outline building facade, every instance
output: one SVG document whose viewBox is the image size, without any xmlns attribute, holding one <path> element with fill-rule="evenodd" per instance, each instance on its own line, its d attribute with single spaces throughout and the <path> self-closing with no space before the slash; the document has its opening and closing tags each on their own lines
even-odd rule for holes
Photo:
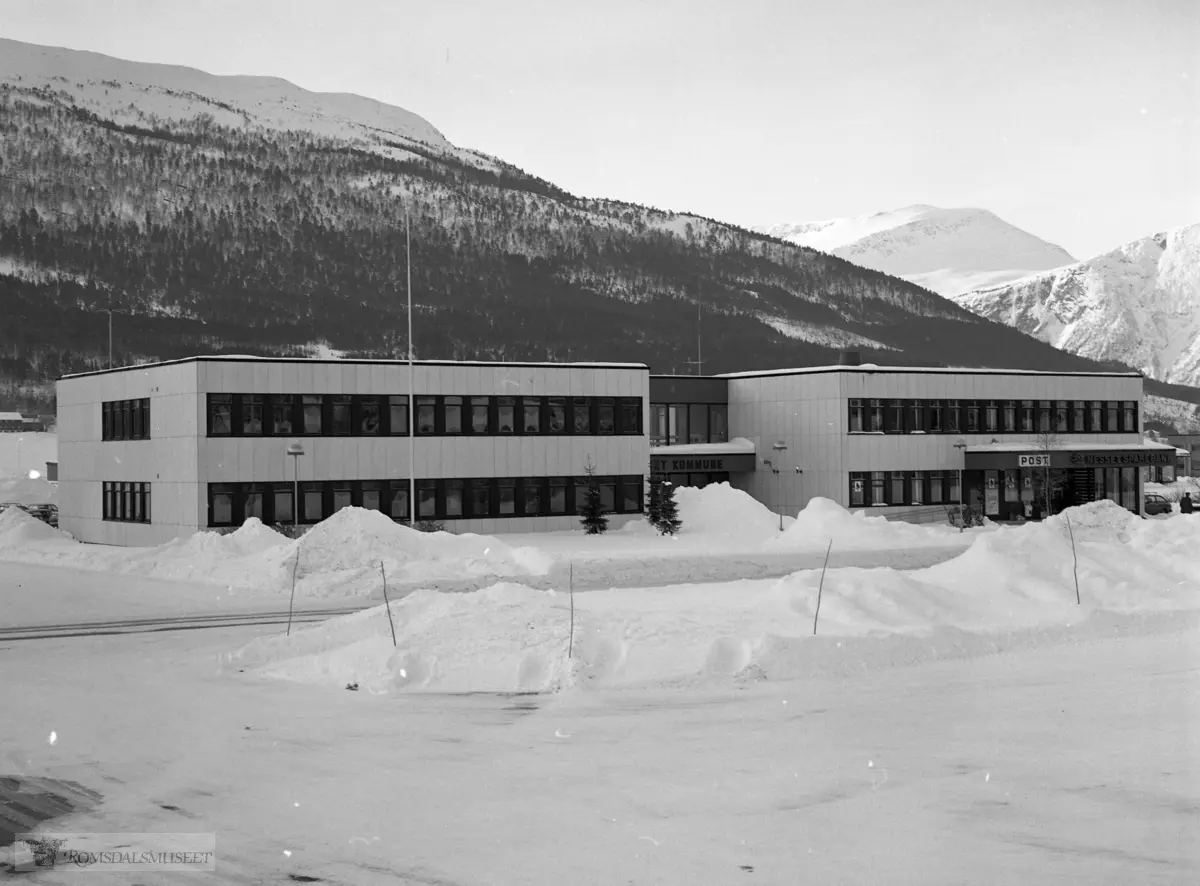
<svg viewBox="0 0 1200 886">
<path fill-rule="evenodd" d="M 59 484 L 60 526 L 82 541 L 122 545 L 153 545 L 203 529 L 238 526 L 250 515 L 269 523 L 316 523 L 348 505 L 377 509 L 397 519 L 436 522 L 453 532 L 494 533 L 577 528 L 589 466 L 598 478 L 604 506 L 615 526 L 642 513 L 649 448 L 646 433 L 649 372 L 644 365 L 415 362 L 411 384 L 405 362 L 202 357 L 64 377 L 58 384 Z"/>
<path fill-rule="evenodd" d="M 1143 442 L 1141 431 L 1142 378 L 1136 373 L 1061 373 L 842 365 L 828 367 L 728 374 L 708 379 L 654 376 L 651 380 L 652 457 L 657 470 L 695 485 L 727 479 L 775 511 L 793 515 L 814 497 L 826 497 L 850 509 L 869 508 L 887 516 L 913 520 L 945 520 L 948 506 L 966 504 L 994 520 L 1011 521 L 1040 517 L 1048 497 L 1052 510 L 1107 497 L 1138 513 L 1142 512 L 1142 468 L 1174 463 L 1174 447 Z M 695 404 L 708 404 L 709 427 L 699 435 L 683 429 Z M 714 403 L 720 406 L 722 434 L 712 437 Z"/>
</svg>

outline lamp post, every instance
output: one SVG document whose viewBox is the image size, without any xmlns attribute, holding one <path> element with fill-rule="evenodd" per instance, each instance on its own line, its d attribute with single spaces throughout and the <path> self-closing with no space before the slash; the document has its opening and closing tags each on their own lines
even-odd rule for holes
<svg viewBox="0 0 1200 886">
<path fill-rule="evenodd" d="M 288 447 L 286 451 L 287 455 L 293 458 L 293 526 L 298 527 L 298 514 L 300 505 L 298 493 L 298 458 L 305 454 L 302 444 L 297 441 L 293 441 Z"/>
<path fill-rule="evenodd" d="M 774 459 L 763 458 L 764 465 L 771 468 L 772 472 L 777 475 L 780 474 L 780 468 L 777 463 L 781 457 L 781 453 L 787 450 L 786 444 L 782 441 L 778 441 L 772 445 L 772 451 L 776 454 Z M 783 513 L 786 506 L 785 502 L 781 501 L 779 517 L 780 521 L 779 525 L 781 533 L 783 530 Z M 802 473 L 797 466 L 796 473 L 798 474 Z"/>
<path fill-rule="evenodd" d="M 965 491 L 963 485 L 963 468 L 959 467 L 957 471 L 959 481 L 958 485 L 960 502 L 959 501 L 960 511 L 965 514 L 966 503 L 965 500 Z M 968 445 L 964 439 L 959 437 L 952 445 L 963 454 Z M 963 457 L 965 460 L 965 453 Z"/>
<path fill-rule="evenodd" d="M 23 437 L 18 434 L 17 441 L 17 458 L 16 471 L 18 476 L 23 476 L 22 457 L 22 449 Z"/>
</svg>

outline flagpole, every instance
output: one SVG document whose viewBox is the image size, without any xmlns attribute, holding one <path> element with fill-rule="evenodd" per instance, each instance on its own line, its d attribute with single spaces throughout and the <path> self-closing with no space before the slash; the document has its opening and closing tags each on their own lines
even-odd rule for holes
<svg viewBox="0 0 1200 886">
<path fill-rule="evenodd" d="M 409 404 L 409 450 L 410 460 L 409 481 L 409 505 L 410 527 L 415 528 L 416 524 L 415 451 L 416 416 L 414 390 L 413 367 L 413 328 L 411 270 L 411 239 L 409 214 L 406 207 L 405 217 L 406 229 L 406 250 L 408 358 Z"/>
</svg>

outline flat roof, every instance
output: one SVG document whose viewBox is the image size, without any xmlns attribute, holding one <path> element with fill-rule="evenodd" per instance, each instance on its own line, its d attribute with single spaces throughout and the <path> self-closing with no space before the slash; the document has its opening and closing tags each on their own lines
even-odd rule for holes
<svg viewBox="0 0 1200 886">
<path fill-rule="evenodd" d="M 1122 444 L 1118 443 L 1091 443 L 1084 441 L 1070 441 L 1057 443 L 1046 448 L 1035 440 L 1025 443 L 1002 443 L 971 445 L 965 447 L 965 453 L 1010 452 L 1020 453 L 1039 452 L 1057 452 L 1130 451 L 1144 450 L 1149 451 L 1175 451 L 1175 446 L 1144 442 Z"/>
<path fill-rule="evenodd" d="M 721 374 L 712 377 L 730 379 L 842 372 L 859 372 L 876 374 L 931 374 L 976 375 L 1044 376 L 1089 377 L 1144 378 L 1139 372 L 1067 371 L 1053 371 L 989 368 L 953 367 L 926 367 L 884 366 L 867 363 L 859 365 L 836 365 L 748 371 Z"/>
<path fill-rule="evenodd" d="M 137 371 L 192 362 L 243 362 L 360 365 L 392 365 L 407 366 L 409 361 L 402 359 L 344 359 L 288 357 L 265 357 L 249 355 L 204 355 L 164 361 L 103 369 L 61 376 L 59 380 L 71 379 L 113 373 Z M 649 371 L 649 365 L 640 363 L 566 362 L 550 362 L 423 360 L 412 360 L 413 366 L 466 366 L 489 367 L 610 369 L 628 369 Z"/>
</svg>

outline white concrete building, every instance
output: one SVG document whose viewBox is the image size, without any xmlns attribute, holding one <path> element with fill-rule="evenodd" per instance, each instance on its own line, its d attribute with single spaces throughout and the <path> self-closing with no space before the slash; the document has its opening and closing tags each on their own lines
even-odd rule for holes
<svg viewBox="0 0 1200 886">
<path fill-rule="evenodd" d="M 650 426 L 655 469 L 670 475 L 676 484 L 728 481 L 778 512 L 795 515 L 812 497 L 826 497 L 850 509 L 872 508 L 887 516 L 915 520 L 945 520 L 947 506 L 964 502 L 994 520 L 1018 520 L 1041 515 L 1049 462 L 1050 505 L 1054 511 L 1073 504 L 1107 497 L 1140 514 L 1142 508 L 1141 467 L 1167 463 L 1174 459 L 1174 447 L 1144 443 L 1141 430 L 1142 377 L 1135 373 L 1072 373 L 842 365 L 721 375 L 712 378 L 652 377 Z M 710 416 L 700 434 L 693 433 L 694 415 Z M 712 437 L 714 409 L 720 417 L 720 437 Z"/>
<path fill-rule="evenodd" d="M 271 523 L 315 523 L 348 505 L 376 508 L 402 520 L 414 509 L 417 521 L 440 521 L 450 531 L 485 533 L 576 528 L 585 470 L 593 465 L 614 527 L 641 513 L 649 445 L 645 434 L 649 375 L 646 365 L 420 362 L 413 364 L 412 403 L 406 362 L 198 357 L 189 359 L 68 376 L 58 382 L 59 488 L 60 526 L 82 541 L 121 545 L 153 545 L 206 528 L 238 526 L 250 515 Z M 290 445 L 298 443 L 303 455 L 289 457 Z"/>
</svg>

